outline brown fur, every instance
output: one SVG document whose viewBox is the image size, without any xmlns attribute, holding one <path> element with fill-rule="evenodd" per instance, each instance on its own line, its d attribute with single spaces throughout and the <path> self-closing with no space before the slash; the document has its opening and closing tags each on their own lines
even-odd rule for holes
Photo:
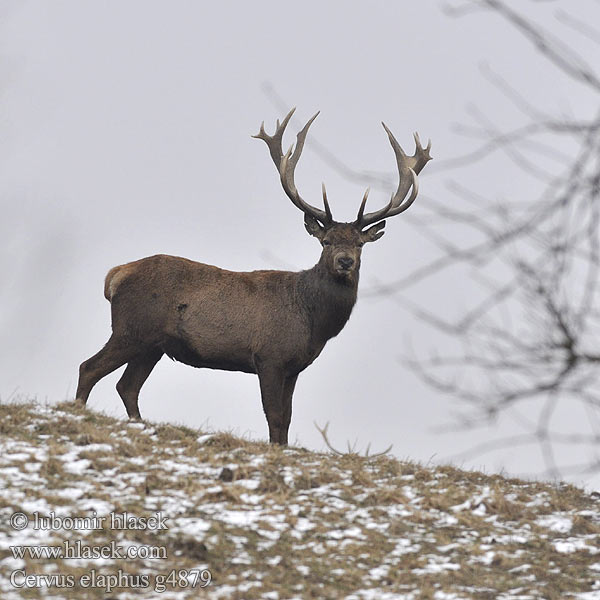
<svg viewBox="0 0 600 600">
<path fill-rule="evenodd" d="M 270 442 L 287 444 L 293 392 L 298 375 L 318 357 L 327 341 L 338 334 L 347 322 L 356 301 L 362 245 L 381 238 L 386 217 L 399 214 L 411 206 L 418 193 L 417 175 L 430 159 L 430 141 L 425 149 L 415 133 L 415 154 L 408 157 L 384 124 L 396 157 L 400 177 L 398 189 L 386 206 L 375 212 L 364 214 L 368 191 L 364 195 L 355 223 L 335 223 L 323 188 L 324 210 L 317 209 L 301 199 L 294 182 L 294 173 L 309 127 L 317 115 L 313 116 L 298 134 L 295 149 L 282 154 L 282 135 L 295 109 L 291 109 L 272 135 L 266 133 L 263 124 L 255 137 L 265 142 L 279 174 L 283 189 L 294 205 L 304 212 L 306 231 L 319 239 L 323 248 L 319 262 L 311 269 L 298 272 L 275 271 L 233 272 L 178 257 L 157 255 L 113 268 L 106 276 L 104 294 L 111 303 L 113 333 L 103 349 L 81 364 L 76 398 L 85 405 L 92 387 L 102 378 L 127 362 L 127 368 L 116 386 L 130 418 L 139 418 L 138 397 L 141 387 L 163 354 L 192 366 L 255 373 L 259 378 L 263 408 L 268 421 Z"/>
<path fill-rule="evenodd" d="M 130 418 L 139 418 L 138 397 L 141 387 L 163 354 L 190 366 L 255 373 L 259 376 L 263 406 L 267 418 L 271 442 L 286 444 L 291 416 L 291 399 L 298 374 L 315 360 L 329 339 L 339 333 L 348 319 L 356 300 L 362 244 L 382 236 L 383 223 L 362 233 L 354 224 L 333 223 L 324 228 L 312 217 L 305 217 L 306 229 L 321 241 L 323 249 L 319 262 L 311 269 L 298 272 L 274 271 L 233 272 L 182 258 L 164 255 L 152 256 L 111 269 L 106 277 L 104 294 L 111 303 L 113 333 L 104 348 L 81 365 L 77 397 L 84 404 L 93 386 L 104 376 L 126 363 L 127 368 L 116 386 Z"/>
</svg>

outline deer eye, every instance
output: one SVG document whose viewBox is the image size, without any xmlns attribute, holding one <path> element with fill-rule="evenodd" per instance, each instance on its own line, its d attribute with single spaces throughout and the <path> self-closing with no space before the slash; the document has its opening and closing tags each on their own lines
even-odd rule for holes
<svg viewBox="0 0 600 600">
<path fill-rule="evenodd" d="M 327 246 L 331 245 L 331 242 L 328 240 L 323 240 L 322 243 L 323 246 Z"/>
</svg>

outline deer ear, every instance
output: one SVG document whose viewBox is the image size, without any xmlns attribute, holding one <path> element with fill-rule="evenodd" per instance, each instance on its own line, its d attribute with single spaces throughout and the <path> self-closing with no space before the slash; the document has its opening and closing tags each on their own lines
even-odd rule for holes
<svg viewBox="0 0 600 600">
<path fill-rule="evenodd" d="M 384 235 L 383 227 L 384 228 L 387 222 L 381 221 L 361 233 L 361 237 L 363 242 L 373 242 L 377 240 Z"/>
<path fill-rule="evenodd" d="M 325 232 L 325 228 L 321 226 L 317 219 L 311 216 L 312 215 L 305 214 L 304 221 L 305 227 L 308 233 L 313 236 L 321 240 Z"/>
</svg>

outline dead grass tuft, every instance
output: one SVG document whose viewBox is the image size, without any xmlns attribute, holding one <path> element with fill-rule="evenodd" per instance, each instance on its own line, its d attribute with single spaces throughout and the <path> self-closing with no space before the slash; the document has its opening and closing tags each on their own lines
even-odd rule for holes
<svg viewBox="0 0 600 600">
<path fill-rule="evenodd" d="M 49 456 L 47 460 L 42 464 L 40 471 L 40 475 L 46 478 L 51 481 L 54 481 L 66 478 L 67 475 L 63 467 L 63 462 L 54 456 Z"/>
<path fill-rule="evenodd" d="M 373 506 L 382 505 L 399 504 L 401 505 L 406 503 L 406 498 L 400 489 L 392 487 L 380 489 L 376 491 L 368 494 L 364 501 L 361 504 L 365 506 Z"/>
<path fill-rule="evenodd" d="M 577 535 L 600 535 L 600 522 L 594 522 L 590 515 L 576 515 L 573 519 L 573 523 L 571 533 Z"/>
<path fill-rule="evenodd" d="M 364 464 L 360 464 L 355 467 L 351 470 L 352 484 L 353 487 L 370 487 L 374 486 L 374 481 L 370 473 L 364 468 Z"/>
<path fill-rule="evenodd" d="M 285 481 L 281 468 L 276 465 L 271 464 L 264 467 L 261 471 L 260 480 L 257 491 L 261 493 L 275 493 L 279 494 L 287 492 L 289 488 Z"/>
<path fill-rule="evenodd" d="M 213 435 L 204 442 L 203 446 L 209 447 L 216 451 L 223 450 L 230 450 L 242 447 L 247 443 L 227 432 L 224 433 L 218 433 Z"/>
<path fill-rule="evenodd" d="M 485 503 L 492 512 L 500 516 L 507 521 L 517 521 L 527 518 L 525 508 L 521 505 L 515 502 L 509 501 L 505 496 L 504 490 L 497 482 L 494 488 L 493 487 L 491 498 L 486 500 Z"/>
</svg>

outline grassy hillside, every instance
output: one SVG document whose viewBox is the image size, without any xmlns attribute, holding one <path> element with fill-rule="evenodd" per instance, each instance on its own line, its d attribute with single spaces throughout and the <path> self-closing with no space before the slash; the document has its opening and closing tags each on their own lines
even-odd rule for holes
<svg viewBox="0 0 600 600">
<path fill-rule="evenodd" d="M 0 406 L 0 598 L 10 600 L 16 598 L 237 598 L 241 599 L 344 598 L 349 600 L 435 598 L 600 598 L 600 504 L 597 498 L 571 486 L 529 482 L 444 467 L 428 468 L 386 457 L 335 456 L 247 441 L 223 433 L 211 434 L 167 424 L 134 424 L 64 404 L 54 408 L 33 404 L 4 404 Z"/>
</svg>

